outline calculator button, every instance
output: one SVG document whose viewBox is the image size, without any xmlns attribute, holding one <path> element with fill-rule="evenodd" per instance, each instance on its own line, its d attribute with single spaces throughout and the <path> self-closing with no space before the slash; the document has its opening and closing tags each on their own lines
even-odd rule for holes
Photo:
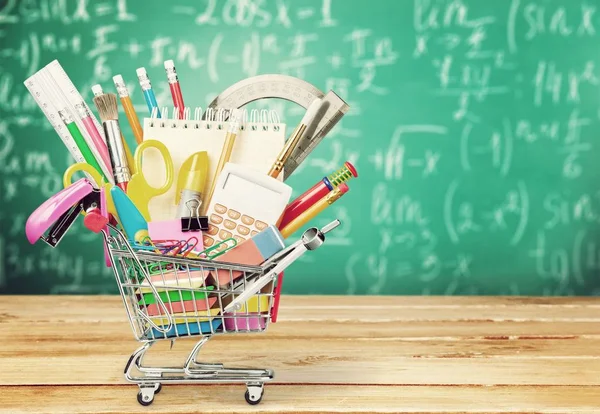
<svg viewBox="0 0 600 414">
<path fill-rule="evenodd" d="M 237 242 L 239 244 L 245 241 L 246 239 L 244 237 L 236 235 L 233 236 L 234 238 Z"/>
<path fill-rule="evenodd" d="M 236 225 L 236 223 L 228 219 L 226 219 L 224 223 L 224 227 L 228 229 L 228 230 L 232 230 L 235 229 Z"/>
<path fill-rule="evenodd" d="M 250 229 L 247 227 L 242 225 L 238 225 L 237 229 L 239 233 L 243 236 L 247 236 L 250 232 Z"/>
<path fill-rule="evenodd" d="M 242 214 L 235 210 L 229 210 L 227 214 L 228 214 L 229 217 L 235 220 L 237 220 L 241 215 Z"/>
<path fill-rule="evenodd" d="M 214 208 L 217 213 L 223 214 L 227 211 L 227 207 L 224 206 L 220 204 L 215 204 Z"/>
<path fill-rule="evenodd" d="M 210 222 L 215 224 L 219 224 L 223 221 L 223 217 L 220 216 L 216 214 L 212 214 L 210 217 Z"/>
<path fill-rule="evenodd" d="M 251 234 L 252 237 L 258 234 L 258 232 L 253 230 L 252 229 Z"/>
<path fill-rule="evenodd" d="M 214 243 L 214 239 L 208 236 L 204 236 L 203 239 L 204 245 L 205 247 L 209 247 L 213 245 Z"/>
<path fill-rule="evenodd" d="M 226 230 L 222 229 L 219 233 L 219 237 L 223 240 L 230 238 L 232 235 L 232 233 Z"/>
<path fill-rule="evenodd" d="M 265 223 L 261 221 L 257 220 L 255 224 L 255 227 L 260 231 L 264 230 L 268 225 Z"/>
<path fill-rule="evenodd" d="M 254 223 L 255 219 L 251 217 L 246 215 L 242 215 L 241 219 L 242 223 L 248 226 L 252 225 Z"/>
<path fill-rule="evenodd" d="M 208 230 L 208 234 L 213 236 L 217 234 L 219 230 L 219 228 L 211 224 L 209 224 Z"/>
<path fill-rule="evenodd" d="M 229 247 L 228 243 L 221 243 L 217 248 L 218 251 L 222 251 L 228 248 Z"/>
</svg>

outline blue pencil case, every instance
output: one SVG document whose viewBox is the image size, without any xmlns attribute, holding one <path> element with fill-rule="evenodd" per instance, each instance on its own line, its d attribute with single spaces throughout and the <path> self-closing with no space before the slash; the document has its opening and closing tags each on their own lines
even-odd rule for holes
<svg viewBox="0 0 600 414">
<path fill-rule="evenodd" d="M 204 321 L 199 323 L 193 322 L 176 324 L 172 326 L 170 330 L 164 333 L 152 328 L 150 336 L 155 338 L 155 339 L 175 337 L 190 336 L 202 334 L 209 334 L 215 331 L 221 327 L 222 322 L 222 318 L 216 318 L 211 321 Z"/>
</svg>

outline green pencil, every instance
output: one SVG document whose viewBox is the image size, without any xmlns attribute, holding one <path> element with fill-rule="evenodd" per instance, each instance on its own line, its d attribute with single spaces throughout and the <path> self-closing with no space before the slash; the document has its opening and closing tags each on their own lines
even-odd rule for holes
<svg viewBox="0 0 600 414">
<path fill-rule="evenodd" d="M 98 171 L 101 175 L 105 182 L 109 182 L 103 171 L 91 150 L 87 142 L 81 133 L 77 125 L 71 116 L 65 111 L 59 111 L 59 115 L 73 138 L 76 144 L 83 156 L 86 162 Z M 102 183 L 96 183 L 99 185 Z"/>
</svg>

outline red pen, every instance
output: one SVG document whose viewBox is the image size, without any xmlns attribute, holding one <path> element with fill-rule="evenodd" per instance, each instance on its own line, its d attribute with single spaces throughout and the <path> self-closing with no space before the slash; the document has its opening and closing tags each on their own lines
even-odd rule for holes
<svg viewBox="0 0 600 414">
<path fill-rule="evenodd" d="M 174 107 L 177 109 L 178 119 L 183 119 L 185 107 L 181 90 L 180 85 L 173 60 L 168 60 L 164 62 L 165 69 L 169 85 L 173 100 Z"/>
<path fill-rule="evenodd" d="M 341 168 L 328 176 L 324 178 L 304 193 L 298 197 L 287 206 L 278 225 L 278 229 L 283 229 L 286 225 L 297 217 L 314 204 L 325 196 L 336 187 L 352 178 L 358 176 L 356 169 L 350 162 L 345 162 Z"/>
</svg>

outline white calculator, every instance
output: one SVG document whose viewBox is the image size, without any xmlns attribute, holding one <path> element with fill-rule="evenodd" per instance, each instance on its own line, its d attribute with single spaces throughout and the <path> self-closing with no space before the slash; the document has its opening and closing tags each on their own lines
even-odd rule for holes
<svg viewBox="0 0 600 414">
<path fill-rule="evenodd" d="M 271 224 L 276 224 L 288 203 L 292 193 L 292 188 L 278 180 L 244 166 L 232 163 L 226 163 L 217 180 L 214 192 L 207 211 L 207 215 L 209 219 L 209 229 L 203 233 L 204 246 L 209 247 L 221 241 L 232 237 L 237 240 L 238 244 L 257 234 Z"/>
</svg>

